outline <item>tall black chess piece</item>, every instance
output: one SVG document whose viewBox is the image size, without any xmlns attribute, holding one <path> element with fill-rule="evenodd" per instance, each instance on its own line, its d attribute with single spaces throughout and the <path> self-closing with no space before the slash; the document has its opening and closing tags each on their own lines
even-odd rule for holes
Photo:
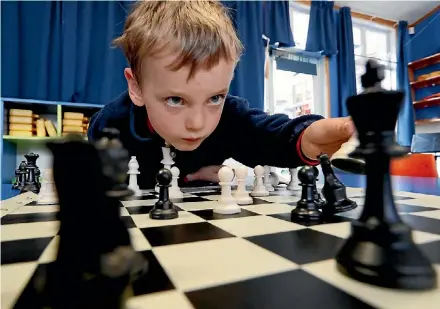
<svg viewBox="0 0 440 309">
<path fill-rule="evenodd" d="M 315 202 L 319 208 L 322 208 L 326 203 L 327 202 L 323 200 L 317 188 L 317 179 L 319 175 L 319 171 L 317 167 L 315 166 L 313 166 L 315 177 L 313 185 L 313 191 Z"/>
<path fill-rule="evenodd" d="M 85 142 L 81 136 L 71 135 L 63 140 L 50 142 L 47 146 L 53 152 L 53 176 L 59 200 L 60 237 L 56 261 L 47 265 L 42 272 L 38 272 L 34 283 L 38 296 L 36 302 L 39 308 L 63 309 L 84 308 L 106 308 L 117 309 L 126 308 L 125 302 L 132 293 L 131 282 L 137 276 L 145 272 L 148 264 L 144 257 L 133 249 L 127 228 L 120 216 L 120 198 L 133 193 L 127 189 L 125 182 L 129 159 L 128 152 L 124 149 L 112 130 L 104 131 L 104 136 L 95 144 Z M 86 175 L 87 181 L 83 183 Z"/>
<path fill-rule="evenodd" d="M 161 168 L 156 176 L 156 180 L 158 184 L 159 190 L 159 198 L 154 207 L 149 214 L 150 218 L 160 220 L 174 219 L 178 217 L 178 212 L 174 205 L 169 198 L 169 190 L 170 184 L 172 180 L 172 175 L 171 171 L 165 168 Z"/>
<path fill-rule="evenodd" d="M 39 155 L 32 152 L 27 154 L 26 153 L 25 157 L 27 161 L 26 163 L 27 175 L 25 183 L 21 190 L 21 193 L 28 192 L 32 192 L 38 194 L 40 189 L 40 188 L 36 179 L 36 168 L 37 170 L 36 162 L 39 156 Z"/>
<path fill-rule="evenodd" d="M 316 172 L 312 166 L 302 166 L 298 172 L 298 179 L 300 182 L 300 186 L 302 186 L 302 190 L 301 199 L 297 202 L 296 207 L 291 213 L 292 220 L 296 221 L 319 220 L 322 216 L 322 214 L 317 203 L 315 199 L 314 189 L 316 177 Z"/>
<path fill-rule="evenodd" d="M 369 60 L 366 66 L 366 72 L 362 77 L 361 82 L 365 89 L 363 93 L 348 98 L 347 107 L 359 134 L 359 145 L 349 156 L 365 159 L 367 183 L 365 200 L 363 212 L 358 220 L 352 223 L 352 233 L 336 257 L 338 270 L 348 276 L 360 281 L 383 287 L 411 290 L 431 289 L 436 287 L 436 273 L 430 262 L 422 253 L 413 241 L 411 228 L 401 220 L 395 206 L 390 175 L 390 159 L 406 155 L 407 151 L 395 141 L 395 127 L 404 94 L 399 91 L 392 91 L 383 89 L 380 84 L 383 79 L 383 67 L 379 66 L 375 61 Z"/>
<path fill-rule="evenodd" d="M 344 212 L 355 209 L 357 207 L 357 203 L 347 197 L 345 185 L 337 178 L 331 166 L 330 159 L 326 154 L 321 154 L 319 158 L 321 166 L 324 176 L 324 185 L 322 189 L 322 193 L 326 201 L 326 206 L 325 204 L 323 211 L 329 214 Z"/>
</svg>

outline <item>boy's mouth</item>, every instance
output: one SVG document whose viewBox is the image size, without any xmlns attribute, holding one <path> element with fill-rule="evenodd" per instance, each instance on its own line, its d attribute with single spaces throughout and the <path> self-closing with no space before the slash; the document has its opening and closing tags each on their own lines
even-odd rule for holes
<svg viewBox="0 0 440 309">
<path fill-rule="evenodd" d="M 183 138 L 184 141 L 192 143 L 197 142 L 201 140 L 201 138 Z"/>
</svg>

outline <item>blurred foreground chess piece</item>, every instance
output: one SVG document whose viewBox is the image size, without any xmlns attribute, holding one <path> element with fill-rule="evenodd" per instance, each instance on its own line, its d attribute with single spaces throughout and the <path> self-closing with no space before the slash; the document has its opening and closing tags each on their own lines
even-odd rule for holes
<svg viewBox="0 0 440 309">
<path fill-rule="evenodd" d="M 101 139 L 95 144 L 85 142 L 82 136 L 70 135 L 60 141 L 49 142 L 47 145 L 53 155 L 53 177 L 59 200 L 59 210 L 58 217 L 60 224 L 60 229 L 56 260 L 37 271 L 33 285 L 38 293 L 38 307 L 55 309 L 86 308 L 109 308 L 118 309 L 125 308 L 126 299 L 132 294 L 131 283 L 135 278 L 146 272 L 149 263 L 133 249 L 128 231 L 120 216 L 120 199 L 132 194 L 125 183 L 129 158 L 128 153 L 122 146 L 115 130 L 104 130 Z M 86 175 L 87 182 L 83 183 Z"/>
<path fill-rule="evenodd" d="M 365 160 L 366 182 L 366 193 L 363 211 L 358 220 L 353 221 L 350 235 L 336 257 L 337 267 L 340 272 L 356 280 L 378 286 L 406 290 L 422 290 L 436 288 L 437 280 L 436 272 L 431 263 L 414 242 L 411 228 L 399 217 L 394 200 L 390 172 L 390 163 L 391 159 L 406 155 L 407 149 L 399 145 L 395 139 L 395 128 L 404 93 L 399 91 L 384 90 L 380 85 L 383 78 L 383 67 L 373 60 L 369 60 L 366 65 L 366 71 L 361 80 L 364 91 L 360 94 L 347 98 L 347 108 L 357 129 L 359 137 L 359 146 L 348 156 Z"/>
</svg>

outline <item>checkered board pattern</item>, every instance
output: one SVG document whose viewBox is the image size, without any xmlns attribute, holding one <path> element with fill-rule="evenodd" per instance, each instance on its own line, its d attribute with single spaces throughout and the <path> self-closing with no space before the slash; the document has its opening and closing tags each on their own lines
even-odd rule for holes
<svg viewBox="0 0 440 309">
<path fill-rule="evenodd" d="M 358 188 L 347 188 L 348 196 L 361 205 L 355 210 L 335 216 L 329 221 L 318 224 L 307 224 L 291 221 L 290 213 L 300 195 L 300 190 L 291 191 L 281 188 L 267 197 L 254 198 L 254 204 L 242 207 L 242 213 L 235 215 L 215 215 L 212 210 L 219 196 L 218 189 L 199 189 L 187 190 L 183 199 L 173 201 L 179 210 L 179 218 L 167 221 L 151 220 L 148 215 L 157 199 L 157 195 L 148 193 L 138 198 L 121 201 L 121 215 L 130 232 L 135 249 L 143 254 L 149 261 L 149 272 L 133 284 L 134 296 L 128 301 L 128 308 L 167 309 L 282 309 L 287 308 L 346 309 L 363 308 L 404 309 L 438 309 L 440 302 L 440 289 L 421 293 L 405 292 L 375 287 L 355 281 L 340 274 L 335 268 L 334 256 L 350 232 L 350 222 L 359 215 L 362 208 L 364 191 Z M 18 201 L 15 205 L 10 201 L 2 206 L 2 262 L 1 266 L 2 288 L 2 308 L 33 308 L 29 302 L 33 293 L 29 283 L 37 269 L 45 267 L 54 260 L 58 239 L 57 206 L 39 206 L 35 204 L 36 195 L 17 196 Z M 404 192 L 395 192 L 396 202 L 404 220 L 413 227 L 415 241 L 434 264 L 440 275 L 440 197 Z M 78 205 L 78 210 L 87 216 L 87 210 Z"/>
</svg>

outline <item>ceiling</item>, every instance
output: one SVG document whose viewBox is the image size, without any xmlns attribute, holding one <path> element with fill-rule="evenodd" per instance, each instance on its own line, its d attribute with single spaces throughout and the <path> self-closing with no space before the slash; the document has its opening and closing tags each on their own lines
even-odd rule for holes
<svg viewBox="0 0 440 309">
<path fill-rule="evenodd" d="M 414 22 L 432 10 L 437 6 L 440 5 L 440 1 L 427 1 L 419 0 L 417 1 L 334 1 L 335 5 L 342 6 L 349 6 L 353 11 L 395 21 L 406 20 L 410 24 Z"/>
</svg>

